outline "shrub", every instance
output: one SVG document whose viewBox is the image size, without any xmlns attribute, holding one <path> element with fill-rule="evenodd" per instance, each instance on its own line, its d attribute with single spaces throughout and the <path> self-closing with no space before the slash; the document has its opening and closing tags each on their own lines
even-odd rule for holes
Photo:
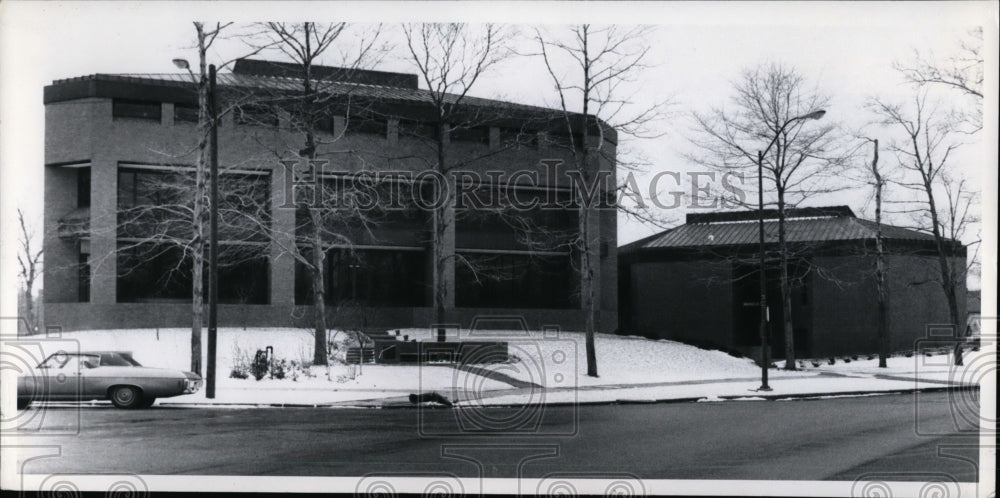
<svg viewBox="0 0 1000 498">
<path fill-rule="evenodd" d="M 230 378 L 245 379 L 249 377 L 250 371 L 250 366 L 251 362 L 248 353 L 242 350 L 238 345 L 234 344 L 232 355 L 232 363 L 231 367 Z"/>
<path fill-rule="evenodd" d="M 286 372 L 289 368 L 288 362 L 284 359 L 279 360 L 281 361 L 274 362 L 271 366 L 271 375 L 276 379 L 284 379 L 286 375 Z"/>
<path fill-rule="evenodd" d="M 830 357 L 828 361 L 829 366 L 830 365 L 834 365 L 836 363 L 836 359 L 834 357 Z"/>
</svg>

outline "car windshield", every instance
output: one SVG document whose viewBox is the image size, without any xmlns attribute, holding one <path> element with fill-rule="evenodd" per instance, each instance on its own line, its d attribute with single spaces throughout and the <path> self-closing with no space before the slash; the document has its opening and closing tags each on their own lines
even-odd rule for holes
<svg viewBox="0 0 1000 498">
<path fill-rule="evenodd" d="M 124 353 L 102 353 L 100 356 L 100 366 L 141 366 L 138 362 L 133 359 L 130 354 Z"/>
</svg>

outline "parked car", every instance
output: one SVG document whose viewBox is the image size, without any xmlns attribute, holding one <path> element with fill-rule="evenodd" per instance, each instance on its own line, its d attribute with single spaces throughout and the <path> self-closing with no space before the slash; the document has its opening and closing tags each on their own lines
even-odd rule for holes
<svg viewBox="0 0 1000 498">
<path fill-rule="evenodd" d="M 30 371 L 18 377 L 18 409 L 26 408 L 33 401 L 86 401 L 98 399 L 109 399 L 116 407 L 125 409 L 150 407 L 159 398 L 196 393 L 202 385 L 202 378 L 195 373 L 169 369 L 144 367 L 137 362 L 129 352 L 113 351 L 98 351 L 67 354 L 63 352 L 52 354 Z"/>
</svg>

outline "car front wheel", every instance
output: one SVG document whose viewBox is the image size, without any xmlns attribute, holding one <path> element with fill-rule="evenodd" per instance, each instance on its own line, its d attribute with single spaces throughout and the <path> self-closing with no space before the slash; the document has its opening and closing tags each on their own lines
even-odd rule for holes
<svg viewBox="0 0 1000 498">
<path fill-rule="evenodd" d="M 112 402 L 117 408 L 128 409 L 140 407 L 143 399 L 138 388 L 127 386 L 118 386 L 113 388 L 110 393 L 110 398 Z"/>
</svg>

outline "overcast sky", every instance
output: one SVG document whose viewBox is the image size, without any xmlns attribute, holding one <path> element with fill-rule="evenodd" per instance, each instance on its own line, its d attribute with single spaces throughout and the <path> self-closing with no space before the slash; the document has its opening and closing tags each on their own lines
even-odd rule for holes
<svg viewBox="0 0 1000 498">
<path fill-rule="evenodd" d="M 985 26 L 987 78 L 996 77 L 997 4 L 968 2 L 804 3 L 654 2 L 604 4 L 495 2 L 387 4 L 319 3 L 158 2 L 152 3 L 108 2 L 34 3 L 4 0 L 0 5 L 0 141 L 4 247 L 13 239 L 13 207 L 21 207 L 37 225 L 41 225 L 44 119 L 41 89 L 55 79 L 98 73 L 149 73 L 176 72 L 170 59 L 181 56 L 196 61 L 191 20 L 350 20 L 362 22 L 453 21 L 560 24 L 574 22 L 658 24 L 648 41 L 652 49 L 646 61 L 654 66 L 641 75 L 640 103 L 673 98 L 675 115 L 659 124 L 664 137 L 631 144 L 652 162 L 645 177 L 658 171 L 689 171 L 693 169 L 681 156 L 689 147 L 690 127 L 686 115 L 725 103 L 740 69 L 771 60 L 791 65 L 833 99 L 825 119 L 854 129 L 868 120 L 861 107 L 867 96 L 902 98 L 911 91 L 892 68 L 893 61 L 909 58 L 915 49 L 947 57 L 970 26 Z M 472 92 L 476 95 L 541 105 L 557 103 L 540 60 L 519 60 L 493 70 Z M 995 148 L 995 125 L 996 113 L 986 114 L 988 127 L 958 157 L 969 175 L 984 182 L 983 205 L 995 227 L 996 163 L 985 160 Z M 619 227 L 619 244 L 657 232 L 658 228 L 622 218 Z M 812 204 L 847 204 L 860 213 L 865 209 L 866 194 L 854 192 Z M 211 63 L 239 56 L 242 45 L 220 42 Z M 409 68 L 402 59 L 387 59 L 381 69 L 405 71 Z M 989 81 L 986 94 L 996 95 L 996 80 Z M 4 276 L 9 269 L 10 253 L 4 253 Z M 684 210 L 674 210 L 669 216 L 681 220 Z M 957 94 L 943 94 L 958 103 Z"/>
</svg>

